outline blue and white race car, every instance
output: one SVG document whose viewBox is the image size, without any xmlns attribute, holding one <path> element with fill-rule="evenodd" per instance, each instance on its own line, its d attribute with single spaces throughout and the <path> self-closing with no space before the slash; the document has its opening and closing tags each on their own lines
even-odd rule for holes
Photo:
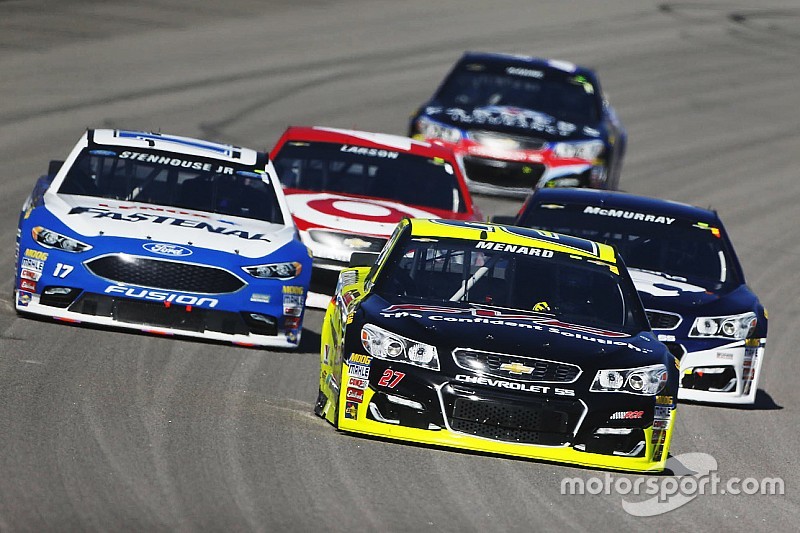
<svg viewBox="0 0 800 533">
<path fill-rule="evenodd" d="M 614 245 L 621 254 L 645 307 L 653 331 L 680 361 L 681 379 L 678 397 L 687 400 L 735 404 L 751 404 L 755 402 L 767 336 L 767 311 L 746 283 L 743 272 L 726 231 L 716 212 L 680 203 L 628 194 L 580 189 L 543 189 L 535 192 L 521 209 L 516 221 L 516 225 L 569 234 Z"/>
<path fill-rule="evenodd" d="M 298 347 L 312 262 L 308 249 L 300 241 L 277 177 L 266 153 L 229 145 L 157 133 L 100 129 L 86 131 L 64 162 L 52 161 L 47 175 L 41 177 L 22 208 L 17 237 L 14 292 L 17 312 L 47 316 L 64 321 L 128 328 L 158 334 L 188 336 L 254 346 Z"/>
</svg>

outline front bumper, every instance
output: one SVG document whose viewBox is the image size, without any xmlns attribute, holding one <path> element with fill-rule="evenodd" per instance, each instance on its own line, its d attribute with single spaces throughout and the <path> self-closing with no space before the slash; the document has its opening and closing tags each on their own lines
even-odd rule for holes
<svg viewBox="0 0 800 533">
<path fill-rule="evenodd" d="M 162 303 L 149 302 L 128 298 L 114 298 L 101 294 L 84 292 L 63 306 L 57 302 L 41 303 L 42 295 L 16 289 L 15 294 L 16 311 L 52 318 L 64 322 L 89 324 L 133 330 L 156 335 L 188 337 L 225 342 L 245 346 L 258 346 L 297 349 L 300 341 L 302 326 L 290 331 L 282 330 L 277 322 L 274 326 L 246 320 L 241 312 L 214 310 L 198 307 L 179 305 L 166 306 Z"/>
<path fill-rule="evenodd" d="M 363 389 L 351 388 L 349 366 L 342 365 L 341 389 L 336 407 L 322 397 L 316 411 L 344 431 L 447 447 L 594 467 L 631 471 L 660 471 L 664 469 L 668 455 L 675 415 L 674 404 L 653 408 L 653 398 L 625 396 L 620 402 L 621 410 L 630 409 L 621 404 L 642 406 L 639 423 L 619 423 L 616 427 L 632 430 L 626 435 L 596 435 L 595 426 L 615 425 L 613 422 L 597 422 L 609 418 L 606 414 L 592 413 L 583 400 L 573 397 L 568 398 L 539 396 L 527 399 L 493 390 L 471 391 L 453 382 L 443 382 L 435 385 L 416 383 L 412 386 L 422 392 L 418 395 L 408 394 L 408 386 L 387 389 L 373 384 Z"/>
<path fill-rule="evenodd" d="M 731 404 L 753 404 L 756 398 L 758 381 L 765 352 L 766 338 L 750 339 L 707 350 L 688 352 L 681 358 L 680 367 L 681 384 L 678 394 L 678 399 L 703 402 Z"/>
</svg>

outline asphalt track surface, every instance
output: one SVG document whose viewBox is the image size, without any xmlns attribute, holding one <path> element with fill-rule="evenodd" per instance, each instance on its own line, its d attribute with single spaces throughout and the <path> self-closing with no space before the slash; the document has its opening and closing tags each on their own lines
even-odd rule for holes
<svg viewBox="0 0 800 533">
<path fill-rule="evenodd" d="M 0 531 L 317 531 L 374 531 L 703 530 L 796 530 L 800 517 L 798 378 L 800 334 L 800 177 L 796 160 L 800 149 L 800 6 L 797 1 L 704 2 L 472 0 L 416 1 L 365 0 L 323 1 L 124 1 L 0 0 L 0 228 L 0 300 Z M 408 115 L 430 93 L 452 63 L 466 49 L 531 53 L 596 66 L 609 96 L 630 131 L 622 189 L 717 208 L 726 222 L 750 283 L 768 307 L 771 324 L 758 402 L 754 409 L 680 405 L 672 455 L 700 452 L 714 456 L 720 479 L 782 477 L 784 496 L 703 495 L 668 513 L 644 519 L 627 513 L 621 504 L 648 499 L 617 494 L 561 495 L 561 479 L 607 475 L 586 469 L 358 438 L 342 434 L 311 414 L 317 388 L 320 311 L 309 311 L 299 353 L 266 351 L 78 327 L 17 317 L 11 306 L 13 245 L 19 207 L 50 159 L 63 157 L 86 127 L 140 128 L 215 139 L 257 148 L 268 148 L 288 124 L 319 124 L 404 134 Z M 519 202 L 477 197 L 486 215 L 515 212 Z M 609 473 L 611 479 L 639 477 Z"/>
</svg>

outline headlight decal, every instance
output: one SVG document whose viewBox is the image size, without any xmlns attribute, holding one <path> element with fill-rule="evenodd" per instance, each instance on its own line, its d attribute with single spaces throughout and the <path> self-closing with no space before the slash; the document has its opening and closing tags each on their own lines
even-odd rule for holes
<svg viewBox="0 0 800 533">
<path fill-rule="evenodd" d="M 564 158 L 578 158 L 593 161 L 602 155 L 605 146 L 601 140 L 593 140 L 592 141 L 570 142 L 562 142 L 556 143 L 553 147 L 553 152 L 557 157 Z"/>
<path fill-rule="evenodd" d="M 41 226 L 37 226 L 31 229 L 33 239 L 39 244 L 46 247 L 74 253 L 80 253 L 91 249 L 91 246 L 75 239 L 66 236 Z"/>
<path fill-rule="evenodd" d="M 598 371 L 590 388 L 590 392 L 617 392 L 648 396 L 654 396 L 664 389 L 668 380 L 668 371 L 662 363 L 643 367 L 624 369 L 602 369 Z"/>
<path fill-rule="evenodd" d="M 457 128 L 445 125 L 435 121 L 427 117 L 420 117 L 417 122 L 417 128 L 422 136 L 429 139 L 440 139 L 451 143 L 455 143 L 461 140 L 462 136 L 461 131 Z"/>
<path fill-rule="evenodd" d="M 284 262 L 282 263 L 275 263 L 243 267 L 243 270 L 252 276 L 261 279 L 269 279 L 286 280 L 295 278 L 302 272 L 302 264 L 298 262 Z"/>
<path fill-rule="evenodd" d="M 362 346 L 370 355 L 379 359 L 404 363 L 438 371 L 440 368 L 437 347 L 410 339 L 371 324 L 364 324 L 361 333 Z"/>
<path fill-rule="evenodd" d="M 753 312 L 748 312 L 736 315 L 707 317 L 700 317 L 696 318 L 690 330 L 689 336 L 696 338 L 721 338 L 741 340 L 745 339 L 751 335 L 757 324 L 757 315 Z"/>
</svg>

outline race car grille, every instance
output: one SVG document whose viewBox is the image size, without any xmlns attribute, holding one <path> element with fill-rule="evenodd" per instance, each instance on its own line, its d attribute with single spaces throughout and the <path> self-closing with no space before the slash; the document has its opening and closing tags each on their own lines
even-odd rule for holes
<svg viewBox="0 0 800 533">
<path fill-rule="evenodd" d="M 675 329 L 681 321 L 681 316 L 673 313 L 651 310 L 646 310 L 646 314 L 652 328 L 655 329 Z"/>
<path fill-rule="evenodd" d="M 512 379 L 518 381 L 562 383 L 570 383 L 575 381 L 581 372 L 581 368 L 576 365 L 520 356 L 462 349 L 457 349 L 452 352 L 456 363 L 460 367 L 480 374 Z"/>
<path fill-rule="evenodd" d="M 85 265 L 94 274 L 102 278 L 118 283 L 130 284 L 145 287 L 204 294 L 218 294 L 235 292 L 245 286 L 245 282 L 228 271 L 215 267 L 126 255 L 108 255 L 88 261 Z"/>
<path fill-rule="evenodd" d="M 513 188 L 534 188 L 545 171 L 545 166 L 537 163 L 523 163 L 490 159 L 471 156 L 464 156 L 464 165 L 467 176 L 472 181 Z"/>
<path fill-rule="evenodd" d="M 524 136 L 514 135 L 481 130 L 469 130 L 469 137 L 482 144 L 512 143 L 516 145 L 516 149 L 525 150 L 541 150 L 548 142 L 543 139 Z"/>
<path fill-rule="evenodd" d="M 440 392 L 448 425 L 453 431 L 499 441 L 552 446 L 561 446 L 569 443 L 577 432 L 578 425 L 583 418 L 586 408 L 582 402 L 549 398 L 531 399 L 485 389 L 466 387 L 454 384 L 447 384 Z"/>
</svg>

